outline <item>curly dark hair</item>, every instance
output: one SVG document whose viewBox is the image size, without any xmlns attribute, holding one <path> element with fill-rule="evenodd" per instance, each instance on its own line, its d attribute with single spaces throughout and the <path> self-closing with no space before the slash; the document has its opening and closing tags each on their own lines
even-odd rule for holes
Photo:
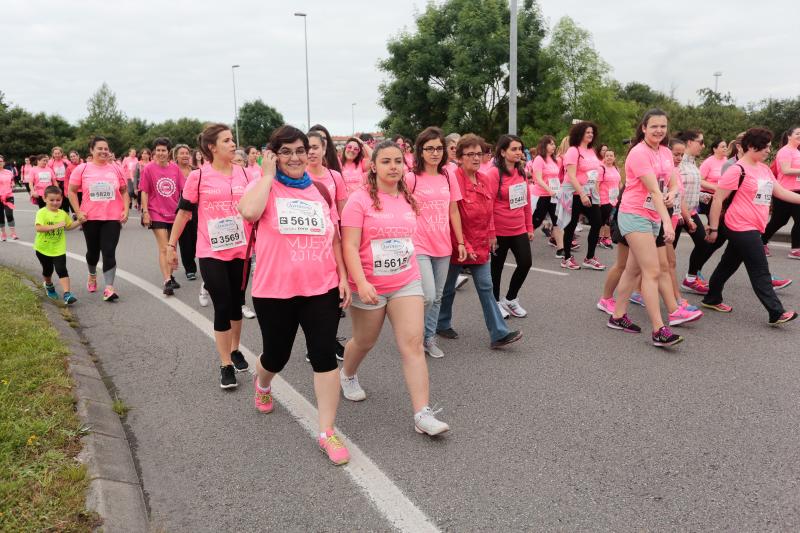
<svg viewBox="0 0 800 533">
<path fill-rule="evenodd" d="M 768 147 L 774 137 L 771 131 L 765 128 L 757 128 L 751 128 L 747 130 L 741 140 L 742 149 L 746 152 L 752 149 L 756 151 L 760 151 Z"/>
<path fill-rule="evenodd" d="M 582 121 L 575 124 L 570 128 L 569 135 L 569 146 L 579 147 L 581 144 L 584 136 L 587 129 L 592 128 L 594 135 L 592 142 L 590 142 L 586 148 L 593 149 L 594 143 L 598 140 L 599 134 L 598 126 L 594 123 L 589 121 Z"/>
</svg>

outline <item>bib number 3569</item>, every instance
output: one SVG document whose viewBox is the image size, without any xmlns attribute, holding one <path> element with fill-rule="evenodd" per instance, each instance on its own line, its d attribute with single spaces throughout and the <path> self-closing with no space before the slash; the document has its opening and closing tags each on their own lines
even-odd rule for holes
<svg viewBox="0 0 800 533">
<path fill-rule="evenodd" d="M 246 241 L 243 218 L 240 216 L 232 216 L 228 217 L 209 220 L 207 224 L 209 238 L 212 251 L 221 251 L 245 245 Z"/>
</svg>

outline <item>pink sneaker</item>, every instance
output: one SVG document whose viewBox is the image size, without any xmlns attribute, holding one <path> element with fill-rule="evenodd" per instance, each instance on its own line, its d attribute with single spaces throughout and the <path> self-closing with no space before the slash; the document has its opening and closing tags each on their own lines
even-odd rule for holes
<svg viewBox="0 0 800 533">
<path fill-rule="evenodd" d="M 577 270 L 581 269 L 580 265 L 578 265 L 574 258 L 575 257 L 570 257 L 568 260 L 562 259 L 561 264 L 561 268 L 565 268 L 571 270 Z"/>
<path fill-rule="evenodd" d="M 318 440 L 321 451 L 323 451 L 334 464 L 339 465 L 346 464 L 350 459 L 349 452 L 341 440 L 339 436 L 335 434 L 333 430 L 327 430 L 325 433 L 325 437 L 319 436 Z"/>
<path fill-rule="evenodd" d="M 89 275 L 88 277 L 87 284 L 87 288 L 88 292 L 93 293 L 97 291 L 97 279 L 96 275 Z"/>
<path fill-rule="evenodd" d="M 772 281 L 773 290 L 778 290 L 783 289 L 787 287 L 792 284 L 793 280 L 789 279 L 780 279 L 773 276 Z"/>
<path fill-rule="evenodd" d="M 587 268 L 600 271 L 605 270 L 606 266 L 599 262 L 596 257 L 591 258 L 587 258 L 583 260 L 582 266 Z"/>
<path fill-rule="evenodd" d="M 575 251 L 576 250 L 580 249 L 580 245 L 581 246 L 577 239 L 574 239 L 571 244 L 571 250 Z"/>
<path fill-rule="evenodd" d="M 707 294 L 709 290 L 708 286 L 704 283 L 696 276 L 695 279 L 690 281 L 688 278 L 684 278 L 681 284 L 681 288 L 686 292 L 703 295 Z"/>
<path fill-rule="evenodd" d="M 615 308 L 615 300 L 612 296 L 611 298 L 601 298 L 597 303 L 597 308 L 600 310 L 605 312 L 610 315 L 613 315 Z"/>
<path fill-rule="evenodd" d="M 771 257 L 771 253 L 769 248 L 766 244 L 762 247 L 764 248 L 764 252 L 766 257 Z"/>
<path fill-rule="evenodd" d="M 254 389 L 255 393 L 254 398 L 254 404 L 256 409 L 263 413 L 270 413 L 273 409 L 273 401 L 271 393 L 271 387 L 264 391 L 258 386 L 257 377 L 254 377 Z"/>
<path fill-rule="evenodd" d="M 5 231 L 1 232 L 0 233 L 0 242 L 4 242 L 8 239 L 7 238 Z"/>
<path fill-rule="evenodd" d="M 109 302 L 117 301 L 119 297 L 112 286 L 106 286 L 103 292 L 103 300 Z"/>
<path fill-rule="evenodd" d="M 703 312 L 699 310 L 694 311 L 690 311 L 682 307 L 678 307 L 674 312 L 670 313 L 668 318 L 670 326 L 675 326 L 698 320 L 703 316 Z"/>
<path fill-rule="evenodd" d="M 16 233 L 16 232 L 12 230 L 11 233 L 11 239 L 14 240 L 19 240 L 19 238 Z"/>
<path fill-rule="evenodd" d="M 792 249 L 787 256 L 788 258 L 793 259 L 800 259 L 800 249 Z"/>
</svg>

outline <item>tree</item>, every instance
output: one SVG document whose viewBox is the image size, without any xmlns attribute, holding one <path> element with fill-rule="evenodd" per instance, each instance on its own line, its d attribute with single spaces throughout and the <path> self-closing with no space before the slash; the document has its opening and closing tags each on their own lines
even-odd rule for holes
<svg viewBox="0 0 800 533">
<path fill-rule="evenodd" d="M 247 102 L 242 105 L 239 110 L 239 139 L 241 146 L 253 145 L 259 147 L 265 144 L 269 138 L 273 130 L 285 124 L 282 114 L 272 107 L 264 103 L 260 98 L 251 102 Z"/>
<path fill-rule="evenodd" d="M 204 126 L 204 122 L 197 119 L 187 118 L 184 117 L 177 120 L 168 120 L 164 122 L 150 126 L 140 137 L 142 146 L 152 147 L 153 141 L 159 137 L 164 137 L 169 138 L 173 145 L 180 144 L 186 144 L 193 147 L 197 145 L 198 136 L 202 131 Z"/>
<path fill-rule="evenodd" d="M 74 141 L 81 151 L 85 151 L 89 140 L 92 136 L 99 135 L 106 137 L 111 151 L 120 155 L 138 140 L 131 137 L 130 132 L 126 130 L 127 121 L 123 112 L 118 109 L 116 97 L 107 84 L 104 82 L 87 102 L 88 116 L 79 122 Z"/>
<path fill-rule="evenodd" d="M 387 132 L 412 137 L 424 127 L 437 124 L 447 131 L 474 132 L 493 140 L 507 129 L 509 33 L 510 14 L 507 2 L 502 0 L 449 0 L 441 4 L 431 3 L 417 19 L 415 33 L 402 33 L 387 43 L 389 57 L 379 64 L 379 68 L 388 74 L 390 79 L 380 87 L 380 101 L 388 116 L 379 124 Z M 519 122 L 523 124 L 534 119 L 531 115 L 541 82 L 540 51 L 545 32 L 538 7 L 533 0 L 526 0 L 518 15 L 519 85 L 518 107 L 520 111 Z"/>
<path fill-rule="evenodd" d="M 757 125 L 769 128 L 775 136 L 773 143 L 773 147 L 778 148 L 780 136 L 790 128 L 800 124 L 800 97 L 790 99 L 774 99 L 770 98 L 749 106 L 748 110 L 751 125 Z"/>
<path fill-rule="evenodd" d="M 13 107 L 0 114 L 0 145 L 7 160 L 14 160 L 21 161 L 24 157 L 41 154 L 49 154 L 54 142 L 52 131 L 46 124 L 46 118 L 44 114 L 34 115 L 18 107 Z"/>
</svg>

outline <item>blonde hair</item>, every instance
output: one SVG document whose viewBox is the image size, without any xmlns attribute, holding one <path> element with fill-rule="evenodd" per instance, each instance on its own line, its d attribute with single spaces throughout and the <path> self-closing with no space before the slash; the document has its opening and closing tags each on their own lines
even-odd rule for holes
<svg viewBox="0 0 800 533">
<path fill-rule="evenodd" d="M 556 157 L 562 157 L 570 147 L 569 140 L 569 136 L 565 136 L 562 140 L 557 149 L 555 153 Z"/>
</svg>

